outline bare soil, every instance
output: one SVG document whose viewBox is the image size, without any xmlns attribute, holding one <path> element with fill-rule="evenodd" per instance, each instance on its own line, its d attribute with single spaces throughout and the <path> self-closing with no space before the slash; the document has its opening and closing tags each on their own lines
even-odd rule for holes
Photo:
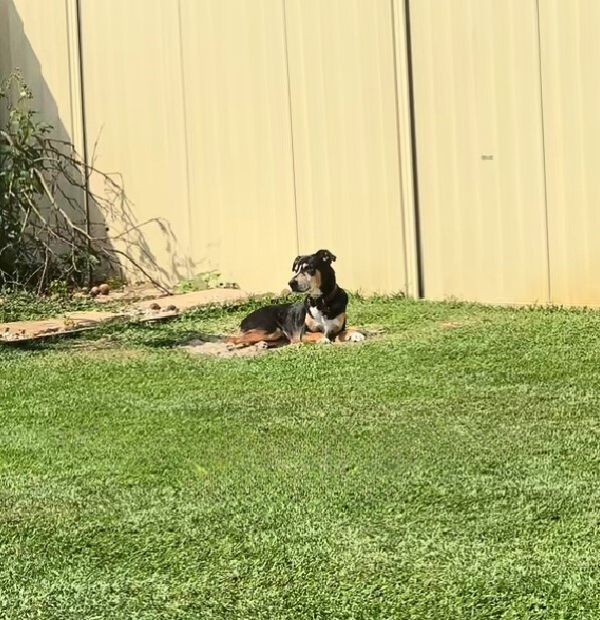
<svg viewBox="0 0 600 620">
<path fill-rule="evenodd" d="M 251 358 L 261 355 L 286 345 L 270 346 L 263 342 L 250 346 L 243 347 L 229 344 L 221 337 L 206 337 L 203 339 L 196 339 L 188 342 L 180 348 L 194 355 L 203 355 L 222 359 L 241 358 Z"/>
</svg>

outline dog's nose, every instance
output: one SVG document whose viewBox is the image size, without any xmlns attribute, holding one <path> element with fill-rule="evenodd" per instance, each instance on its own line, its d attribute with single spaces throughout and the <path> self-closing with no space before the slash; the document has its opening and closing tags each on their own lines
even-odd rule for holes
<svg viewBox="0 0 600 620">
<path fill-rule="evenodd" d="M 294 291 L 296 288 L 297 284 L 295 280 L 293 279 L 288 282 L 288 286 Z"/>
</svg>

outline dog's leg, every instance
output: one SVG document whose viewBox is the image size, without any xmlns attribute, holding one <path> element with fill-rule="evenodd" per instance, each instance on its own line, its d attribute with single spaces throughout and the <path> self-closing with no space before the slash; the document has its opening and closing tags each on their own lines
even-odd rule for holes
<svg viewBox="0 0 600 620">
<path fill-rule="evenodd" d="M 306 309 L 303 305 L 292 310 L 288 315 L 283 328 L 286 338 L 293 344 L 301 344 L 303 340 L 303 337 L 306 331 Z"/>
<path fill-rule="evenodd" d="M 332 340 L 322 332 L 306 332 L 303 337 L 302 342 L 306 343 L 321 344 L 331 344 Z"/>
<path fill-rule="evenodd" d="M 339 333 L 336 340 L 339 342 L 361 342 L 365 340 L 365 335 L 357 330 L 349 328 Z"/>
<path fill-rule="evenodd" d="M 310 332 L 306 331 L 302 338 L 302 342 L 307 343 L 321 343 L 325 337 L 322 332 Z"/>
<path fill-rule="evenodd" d="M 292 344 L 302 344 L 304 340 L 304 337 L 306 333 L 305 327 L 303 325 L 299 330 L 295 332 L 290 336 L 288 336 L 291 343 Z"/>
<path fill-rule="evenodd" d="M 262 342 L 268 343 L 273 345 L 287 340 L 281 330 L 277 330 L 273 332 L 267 332 L 263 330 L 254 329 L 256 330 L 249 330 L 236 336 L 232 336 L 227 339 L 227 343 L 239 346 L 250 346 Z"/>
</svg>

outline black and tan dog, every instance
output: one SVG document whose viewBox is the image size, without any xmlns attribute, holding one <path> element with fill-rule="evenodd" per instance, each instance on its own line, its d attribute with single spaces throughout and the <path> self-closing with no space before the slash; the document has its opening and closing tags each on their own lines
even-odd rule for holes
<svg viewBox="0 0 600 620">
<path fill-rule="evenodd" d="M 308 342 L 330 343 L 336 340 L 343 342 L 358 342 L 364 340 L 364 335 L 358 331 L 346 329 L 346 311 L 348 303 L 348 294 L 337 285 L 335 273 L 331 265 L 337 258 L 328 250 L 320 250 L 312 255 L 297 256 L 293 264 L 294 277 L 288 283 L 293 292 L 307 293 L 304 302 L 271 305 L 258 309 L 247 316 L 241 323 L 241 333 L 237 336 L 231 337 L 228 342 L 238 345 L 250 345 L 262 342 L 272 345 L 287 342 L 293 343 Z"/>
</svg>

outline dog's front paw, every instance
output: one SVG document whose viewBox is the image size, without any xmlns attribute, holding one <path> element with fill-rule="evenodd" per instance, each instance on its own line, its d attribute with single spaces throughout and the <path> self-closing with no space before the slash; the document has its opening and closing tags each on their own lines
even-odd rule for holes
<svg viewBox="0 0 600 620">
<path fill-rule="evenodd" d="M 359 332 L 351 332 L 353 333 L 349 334 L 348 341 L 353 342 L 361 342 L 365 340 L 365 335 Z"/>
<path fill-rule="evenodd" d="M 332 344 L 332 342 L 327 336 L 323 336 L 319 341 L 318 343 L 324 345 L 328 345 Z"/>
</svg>

